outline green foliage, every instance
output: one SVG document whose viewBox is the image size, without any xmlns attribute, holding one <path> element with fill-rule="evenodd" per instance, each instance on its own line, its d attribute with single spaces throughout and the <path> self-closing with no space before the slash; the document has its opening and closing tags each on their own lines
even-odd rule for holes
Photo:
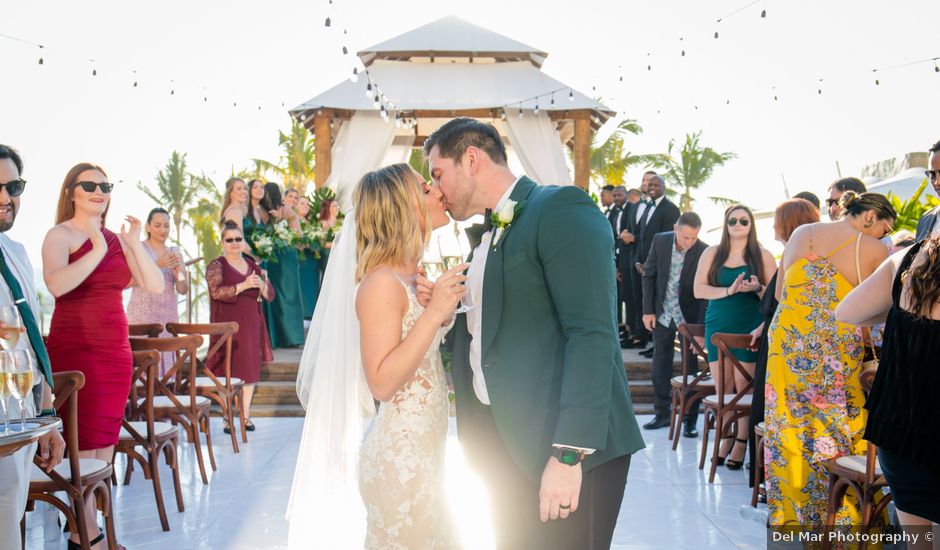
<svg viewBox="0 0 940 550">
<path fill-rule="evenodd" d="M 277 163 L 260 159 L 252 159 L 253 168 L 243 172 L 251 172 L 249 179 L 272 173 L 281 179 L 285 188 L 295 188 L 301 195 L 305 194 L 309 182 L 315 180 L 315 141 L 313 135 L 300 123 L 292 118 L 289 133 L 278 131 L 278 143 L 282 150 L 281 157 Z"/>
<path fill-rule="evenodd" d="M 720 153 L 709 147 L 701 146 L 699 142 L 702 131 L 691 134 L 687 134 L 681 150 L 675 153 L 675 140 L 670 140 L 665 154 L 648 156 L 647 159 L 650 164 L 661 171 L 668 183 L 679 186 L 683 191 L 680 200 L 680 209 L 684 212 L 691 211 L 694 200 L 691 194 L 692 190 L 700 188 L 712 175 L 715 168 L 736 157 L 736 153 L 730 152 Z"/>
<path fill-rule="evenodd" d="M 413 149 L 409 158 L 408 164 L 423 177 L 425 181 L 430 181 L 429 163 L 425 157 L 422 150 L 418 149 Z"/>
<path fill-rule="evenodd" d="M 615 186 L 624 184 L 626 173 L 631 166 L 649 161 L 646 155 L 634 155 L 625 149 L 624 135 L 629 134 L 638 135 L 644 131 L 637 121 L 632 119 L 626 119 L 620 123 L 612 135 L 602 144 L 598 144 L 592 139 L 589 155 L 589 166 L 592 180 L 599 182 L 603 185 L 609 184 Z"/>
<path fill-rule="evenodd" d="M 915 233 L 918 222 L 924 213 L 933 208 L 940 205 L 940 198 L 934 197 L 929 195 L 923 196 L 928 183 L 926 177 L 913 195 L 905 201 L 891 192 L 887 193 L 887 197 L 898 214 L 898 217 L 894 224 L 894 230 L 908 230 Z M 925 200 L 921 202 L 922 195 Z"/>
<path fill-rule="evenodd" d="M 152 189 L 138 182 L 137 187 L 158 205 L 166 209 L 170 215 L 176 230 L 176 243 L 181 245 L 181 228 L 184 214 L 198 199 L 204 193 L 219 195 L 212 181 L 204 175 L 196 177 L 188 172 L 186 154 L 173 151 L 165 167 L 157 173 L 156 190 Z"/>
<path fill-rule="evenodd" d="M 323 202 L 327 200 L 335 200 L 336 196 L 335 191 L 325 186 L 317 189 L 310 195 L 307 197 L 310 204 L 310 213 L 308 217 L 312 220 L 318 219 L 322 208 Z"/>
</svg>

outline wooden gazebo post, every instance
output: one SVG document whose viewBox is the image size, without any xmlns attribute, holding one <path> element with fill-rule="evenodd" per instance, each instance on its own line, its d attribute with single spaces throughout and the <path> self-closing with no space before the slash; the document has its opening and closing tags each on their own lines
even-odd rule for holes
<svg viewBox="0 0 940 550">
<path fill-rule="evenodd" d="M 590 165 L 589 167 L 590 147 L 592 133 L 591 122 L 589 118 L 590 113 L 583 113 L 587 116 L 580 116 L 575 119 L 574 144 L 574 181 L 575 185 L 587 191 L 589 187 Z"/>
<path fill-rule="evenodd" d="M 322 187 L 326 182 L 331 172 L 332 167 L 331 148 L 332 150 L 331 130 L 330 125 L 333 113 L 331 109 L 321 109 L 316 115 L 314 119 L 315 153 L 315 184 L 318 189 Z"/>
</svg>

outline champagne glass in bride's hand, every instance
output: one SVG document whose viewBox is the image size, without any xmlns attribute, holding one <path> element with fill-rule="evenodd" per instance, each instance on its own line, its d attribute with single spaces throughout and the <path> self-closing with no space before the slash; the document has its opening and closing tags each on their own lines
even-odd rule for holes
<svg viewBox="0 0 940 550">
<path fill-rule="evenodd" d="M 21 332 L 22 322 L 18 310 L 15 306 L 4 306 L 0 308 L 0 340 L 0 344 L 3 350 L 11 350 L 15 348 L 18 342 Z"/>
<path fill-rule="evenodd" d="M 8 368 L 12 369 L 12 367 L 8 367 L 8 362 L 6 358 L 7 354 L 12 353 L 7 351 L 2 351 L 0 354 L 0 408 L 3 415 L 4 425 L 0 433 L 10 433 L 9 418 L 9 411 L 8 398 L 10 397 L 9 382 L 10 373 L 8 372 Z"/>
<path fill-rule="evenodd" d="M 7 385 L 11 395 L 17 400 L 20 414 L 20 432 L 25 431 L 25 400 L 30 397 L 33 385 L 33 366 L 30 354 L 26 350 L 4 351 L 2 359 L 6 364 Z"/>
</svg>

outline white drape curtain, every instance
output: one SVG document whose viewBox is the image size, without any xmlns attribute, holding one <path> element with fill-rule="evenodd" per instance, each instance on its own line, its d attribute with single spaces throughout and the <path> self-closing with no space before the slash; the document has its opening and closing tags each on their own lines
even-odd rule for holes
<svg viewBox="0 0 940 550">
<path fill-rule="evenodd" d="M 385 166 L 400 163 L 408 163 L 414 146 L 415 138 L 414 134 L 408 135 L 399 135 L 395 136 L 380 166 Z"/>
<path fill-rule="evenodd" d="M 342 124 L 332 148 L 332 171 L 325 185 L 336 192 L 341 211 L 348 212 L 352 209 L 352 192 L 362 175 L 381 166 L 388 152 L 393 140 L 396 128 L 394 123 L 383 120 L 377 112 L 365 111 L 356 111 L 349 122 Z"/>
<path fill-rule="evenodd" d="M 560 136 L 549 116 L 543 111 L 537 114 L 530 110 L 524 112 L 522 117 L 512 115 L 506 117 L 505 123 L 510 145 L 517 154 L 528 176 L 541 184 L 569 185 L 573 183 L 565 158 Z"/>
</svg>

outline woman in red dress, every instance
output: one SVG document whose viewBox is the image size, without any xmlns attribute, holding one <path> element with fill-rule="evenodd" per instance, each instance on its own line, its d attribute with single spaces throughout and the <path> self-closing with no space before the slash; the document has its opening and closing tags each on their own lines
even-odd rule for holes
<svg viewBox="0 0 940 550">
<path fill-rule="evenodd" d="M 82 371 L 86 379 L 78 400 L 77 435 L 81 458 L 91 458 L 111 462 L 130 388 L 132 369 L 132 356 L 128 339 L 128 327 L 122 301 L 122 291 L 130 285 L 138 285 L 148 292 L 161 293 L 164 285 L 162 274 L 141 245 L 140 237 L 141 221 L 128 215 L 119 237 L 104 227 L 112 188 L 103 169 L 93 164 L 81 163 L 72 168 L 65 177 L 59 196 L 55 225 L 46 235 L 42 249 L 44 281 L 56 300 L 48 340 L 48 349 L 53 372 Z M 97 531 L 94 502 L 89 498 L 84 506 L 94 549 L 105 545 Z M 72 533 L 69 548 L 78 543 L 78 534 Z"/>
<path fill-rule="evenodd" d="M 206 278 L 210 300 L 210 322 L 238 322 L 239 328 L 233 339 L 231 365 L 232 377 L 243 379 L 246 429 L 254 431 L 254 426 L 250 421 L 250 408 L 254 385 L 259 381 L 261 362 L 273 360 L 271 347 L 264 321 L 259 294 L 263 288 L 263 298 L 269 302 L 274 299 L 275 293 L 273 285 L 269 284 L 262 269 L 249 257 L 243 254 L 243 232 L 240 225 L 231 221 L 226 221 L 223 227 L 222 240 L 224 255 L 209 263 L 206 270 Z M 209 368 L 217 375 L 225 375 L 220 353 L 215 354 Z"/>
</svg>

